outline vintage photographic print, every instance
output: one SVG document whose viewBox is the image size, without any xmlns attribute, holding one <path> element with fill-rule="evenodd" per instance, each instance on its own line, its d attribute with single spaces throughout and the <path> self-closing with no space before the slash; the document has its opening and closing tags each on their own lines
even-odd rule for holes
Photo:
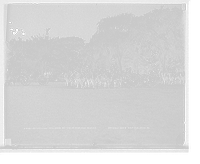
<svg viewBox="0 0 200 164">
<path fill-rule="evenodd" d="M 186 125 L 187 63 L 187 3 L 171 4 L 124 3 L 21 3 L 5 4 L 5 34 L 4 75 L 4 148 L 11 149 L 113 149 L 188 149 Z"/>
</svg>

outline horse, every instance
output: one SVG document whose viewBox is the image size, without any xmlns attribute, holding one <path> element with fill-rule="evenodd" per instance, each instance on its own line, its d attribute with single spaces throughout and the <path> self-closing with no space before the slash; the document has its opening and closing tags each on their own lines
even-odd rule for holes
<svg viewBox="0 0 200 164">
<path fill-rule="evenodd" d="M 112 78 L 114 86 L 115 89 L 118 82 L 119 84 L 120 89 L 122 85 L 122 76 L 121 75 L 117 73 L 113 73 Z"/>
<path fill-rule="evenodd" d="M 85 82 L 85 87 L 86 85 L 89 89 L 90 85 L 90 81 L 92 84 L 92 72 L 91 71 L 85 74 L 85 76 L 86 81 Z"/>
<path fill-rule="evenodd" d="M 66 83 L 66 87 L 71 86 L 71 82 L 73 81 L 73 72 L 67 73 L 69 72 L 65 72 L 63 75 L 64 79 Z"/>
<path fill-rule="evenodd" d="M 107 71 L 105 71 L 104 73 L 103 71 L 102 80 L 104 83 L 104 88 L 106 88 L 106 83 L 108 83 L 108 88 L 110 88 L 110 84 L 112 80 L 112 75 Z"/>
<path fill-rule="evenodd" d="M 91 84 L 93 89 L 97 88 L 96 89 L 98 88 L 98 85 L 97 80 L 98 82 L 97 76 L 98 78 L 97 73 L 94 73 L 93 71 L 91 78 Z"/>
<path fill-rule="evenodd" d="M 167 81 L 169 78 L 169 73 L 167 72 L 160 72 L 160 76 L 163 81 L 164 86 L 165 85 L 168 85 Z"/>
<path fill-rule="evenodd" d="M 97 80 L 99 84 L 100 87 L 102 84 L 103 79 L 102 76 L 102 72 L 97 72 Z"/>
<path fill-rule="evenodd" d="M 179 83 L 184 85 L 185 83 L 185 72 L 183 71 L 179 71 L 178 73 L 177 71 L 177 75 L 176 79 L 177 79 L 181 82 Z"/>
<path fill-rule="evenodd" d="M 176 74 L 174 73 L 168 73 L 168 76 L 170 81 L 170 85 L 174 85 L 176 80 Z"/>
<path fill-rule="evenodd" d="M 81 88 L 84 89 L 85 87 L 84 82 L 86 81 L 84 75 L 83 77 L 83 73 L 82 72 L 74 71 L 73 76 L 75 83 L 75 87 L 78 88 L 79 84 Z"/>
<path fill-rule="evenodd" d="M 86 85 L 88 89 L 89 88 L 89 84 L 91 81 L 91 86 L 92 88 L 96 88 L 97 90 L 98 86 L 98 82 L 97 84 L 98 80 L 98 74 L 92 71 L 90 71 L 90 72 L 85 74 L 85 87 Z"/>
</svg>

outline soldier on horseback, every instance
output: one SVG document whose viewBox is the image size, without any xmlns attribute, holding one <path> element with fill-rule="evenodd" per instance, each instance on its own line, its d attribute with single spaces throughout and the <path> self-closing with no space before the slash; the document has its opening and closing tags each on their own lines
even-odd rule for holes
<svg viewBox="0 0 200 164">
<path fill-rule="evenodd" d="M 97 80 L 99 84 L 100 87 L 102 84 L 103 79 L 102 78 L 102 73 L 103 72 L 99 71 L 97 73 Z"/>
<path fill-rule="evenodd" d="M 182 69 L 177 69 L 177 75 L 176 79 L 177 79 L 181 82 L 179 83 L 184 85 L 185 83 L 185 71 Z"/>
<path fill-rule="evenodd" d="M 116 84 L 119 83 L 119 87 L 121 88 L 122 81 L 122 77 L 119 72 L 114 73 L 116 72 L 114 72 L 112 75 L 113 82 L 114 84 L 114 88 L 116 88 Z"/>
<path fill-rule="evenodd" d="M 90 83 L 92 79 L 92 70 L 91 70 L 85 74 L 85 80 L 86 78 L 85 85 L 86 86 L 89 88 Z"/>
<path fill-rule="evenodd" d="M 109 71 L 107 70 L 103 72 L 102 79 L 104 83 L 104 88 L 106 88 L 106 83 L 108 83 L 108 88 L 110 88 L 110 84 L 112 80 L 112 77 Z"/>
<path fill-rule="evenodd" d="M 95 72 L 92 73 L 91 85 L 92 83 L 92 88 L 95 89 L 96 88 L 97 89 L 98 88 L 98 84 L 97 81 L 98 81 L 97 77 L 97 73 Z"/>
<path fill-rule="evenodd" d="M 168 85 L 167 81 L 169 78 L 169 73 L 167 72 L 161 71 L 160 74 L 161 79 L 163 80 L 163 84 L 166 85 Z"/>
<path fill-rule="evenodd" d="M 66 73 L 65 71 L 63 75 L 65 82 L 66 80 L 66 87 L 71 86 L 71 82 L 73 81 L 73 73 L 71 70 L 70 72 L 66 71 Z"/>
<path fill-rule="evenodd" d="M 85 85 L 85 81 L 86 81 L 84 76 L 83 73 L 83 72 L 75 70 L 73 74 L 74 79 L 75 83 L 75 87 L 78 88 L 79 84 L 81 88 L 84 89 Z"/>
</svg>

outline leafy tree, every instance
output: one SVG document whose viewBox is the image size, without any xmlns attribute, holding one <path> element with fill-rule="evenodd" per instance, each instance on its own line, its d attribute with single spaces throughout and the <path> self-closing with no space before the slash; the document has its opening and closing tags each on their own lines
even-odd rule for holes
<svg viewBox="0 0 200 164">
<path fill-rule="evenodd" d="M 98 38 L 97 40 L 101 40 L 98 42 L 100 47 L 99 50 L 101 51 L 100 55 L 101 54 L 100 58 L 105 62 L 105 61 L 109 61 L 109 63 L 107 63 L 107 66 L 109 66 L 109 70 L 111 65 L 113 60 L 114 60 L 117 67 L 119 68 L 121 74 L 122 72 L 122 58 L 123 54 L 121 51 L 121 45 L 126 37 L 126 32 L 131 24 L 133 19 L 133 15 L 131 14 L 123 14 L 116 16 L 112 17 L 108 17 L 101 20 L 98 24 L 98 30 L 96 35 L 94 36 Z"/>
<path fill-rule="evenodd" d="M 172 9 L 172 12 L 168 9 L 163 9 L 163 7 L 162 6 L 159 10 L 157 9 L 145 15 L 146 17 L 149 21 L 154 32 L 153 34 L 154 38 L 151 43 L 153 45 L 152 48 L 153 51 L 156 52 L 158 62 L 163 71 L 166 71 L 166 66 L 170 63 L 176 61 L 183 61 L 184 59 L 184 28 L 183 13 L 180 9 L 176 8 Z"/>
</svg>

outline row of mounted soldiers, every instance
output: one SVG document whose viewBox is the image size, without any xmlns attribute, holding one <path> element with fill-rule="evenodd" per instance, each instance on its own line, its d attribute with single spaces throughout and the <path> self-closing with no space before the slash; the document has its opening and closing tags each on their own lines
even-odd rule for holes
<svg viewBox="0 0 200 164">
<path fill-rule="evenodd" d="M 98 86 L 102 86 L 102 84 L 104 88 L 108 87 L 109 88 L 111 87 L 111 83 L 113 83 L 113 85 L 114 89 L 117 85 L 118 84 L 120 88 L 122 86 L 122 82 L 124 78 L 119 72 L 115 73 L 110 73 L 108 70 L 104 71 L 94 71 L 90 70 L 89 72 L 79 71 L 75 70 L 68 73 L 69 72 L 62 73 L 62 76 L 66 82 L 66 87 L 71 86 L 71 82 L 75 81 L 75 87 L 78 88 L 78 87 L 83 88 L 89 88 L 91 83 L 91 87 L 94 88 L 98 88 Z M 163 82 L 164 85 L 168 84 L 167 81 L 171 82 L 170 83 L 170 85 L 174 85 L 176 80 L 179 80 L 181 85 L 185 83 L 185 72 L 184 70 L 180 70 L 175 73 L 165 72 L 160 72 L 159 75 L 158 75 Z"/>
<path fill-rule="evenodd" d="M 176 80 L 178 80 L 181 82 L 179 83 L 184 85 L 185 83 L 185 71 L 183 70 L 177 70 L 177 72 L 160 72 L 159 75 L 162 80 L 163 80 L 163 84 L 166 85 L 168 85 L 168 80 L 170 83 L 170 85 L 174 85 Z"/>
<path fill-rule="evenodd" d="M 66 87 L 85 88 L 109 88 L 138 87 L 155 87 L 161 85 L 184 85 L 185 81 L 185 77 L 183 73 L 182 72 L 170 73 L 152 72 L 148 74 L 141 74 L 127 70 L 120 73 L 118 72 L 104 72 L 96 75 L 92 74 L 88 76 L 85 76 L 80 73 L 75 71 L 75 72 L 69 74 L 65 74 L 63 75 Z"/>
<path fill-rule="evenodd" d="M 105 72 L 99 71 L 97 72 L 93 71 L 85 72 L 74 70 L 76 71 L 66 72 L 62 73 L 61 75 L 66 82 L 66 87 L 71 86 L 71 82 L 75 81 L 75 87 L 78 88 L 89 88 L 91 84 L 92 89 L 93 88 L 98 88 L 98 86 L 102 86 L 103 85 L 105 89 L 106 87 L 110 88 L 112 81 L 115 89 L 116 86 L 118 82 L 119 86 L 120 87 L 121 87 L 122 81 L 122 76 L 118 73 L 112 74 L 108 71 L 103 71 Z"/>
</svg>

